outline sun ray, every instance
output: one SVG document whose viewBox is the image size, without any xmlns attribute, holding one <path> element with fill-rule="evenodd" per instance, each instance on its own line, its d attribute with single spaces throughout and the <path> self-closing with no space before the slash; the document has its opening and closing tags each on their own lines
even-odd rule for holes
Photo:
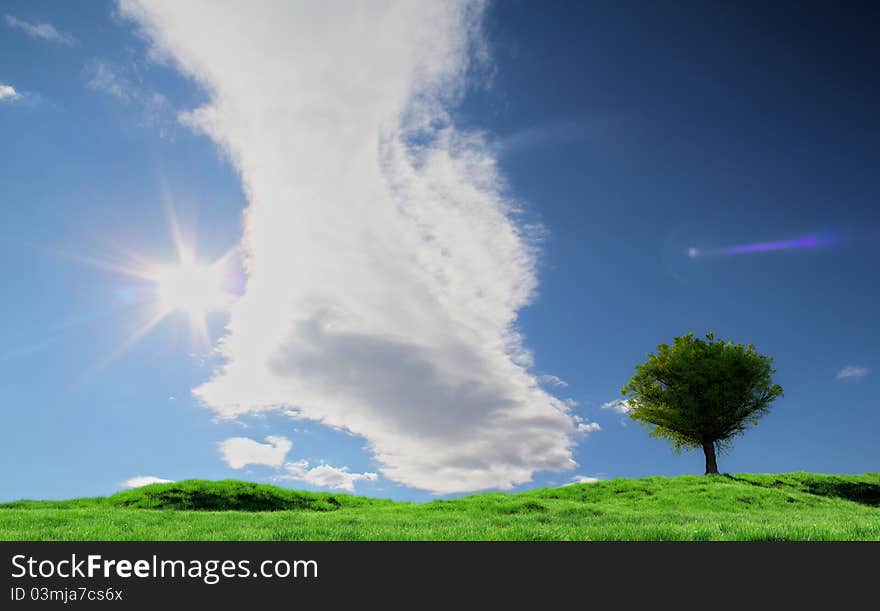
<svg viewBox="0 0 880 611">
<path fill-rule="evenodd" d="M 164 310 L 158 310 L 153 316 L 131 333 L 125 341 L 115 349 L 106 357 L 94 366 L 94 370 L 100 370 L 118 359 L 126 353 L 141 340 L 170 313 Z"/>
<path fill-rule="evenodd" d="M 175 208 L 167 186 L 163 178 L 161 185 L 163 204 L 165 211 L 166 220 L 178 261 L 183 264 L 194 262 L 197 243 L 194 235 L 189 241 L 184 238 Z"/>
<path fill-rule="evenodd" d="M 196 345 L 201 349 L 206 349 L 210 347 L 211 343 L 207 324 L 207 320 L 205 316 L 194 316 L 190 315 L 190 327 L 193 333 Z"/>
<path fill-rule="evenodd" d="M 151 276 L 146 266 L 132 263 L 125 263 L 114 260 L 100 258 L 58 248 L 53 248 L 50 252 L 56 256 L 99 269 L 130 277 L 135 279 L 149 281 L 151 280 Z M 131 257 L 133 260 L 137 257 Z"/>
</svg>

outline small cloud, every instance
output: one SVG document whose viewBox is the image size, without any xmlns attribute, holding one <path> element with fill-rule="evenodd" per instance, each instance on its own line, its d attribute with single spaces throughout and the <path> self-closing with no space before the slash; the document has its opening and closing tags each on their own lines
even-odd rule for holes
<svg viewBox="0 0 880 611">
<path fill-rule="evenodd" d="M 564 380 L 554 375 L 546 374 L 538 377 L 539 381 L 550 386 L 561 388 L 568 387 L 568 383 Z"/>
<path fill-rule="evenodd" d="M 577 475 L 572 477 L 569 483 L 563 485 L 594 483 L 601 481 L 601 479 L 596 477 L 586 476 L 581 475 Z"/>
<path fill-rule="evenodd" d="M 345 490 L 353 494 L 355 482 L 364 480 L 369 481 L 374 481 L 378 478 L 377 474 L 372 472 L 356 473 L 350 473 L 348 467 L 334 467 L 324 463 L 310 469 L 308 460 L 301 460 L 293 463 L 288 463 L 284 465 L 287 474 L 276 478 L 280 480 L 289 480 L 302 481 L 315 486 L 320 487 Z"/>
<path fill-rule="evenodd" d="M 866 377 L 870 373 L 870 369 L 866 367 L 857 365 L 851 365 L 845 367 L 839 371 L 835 377 L 835 380 L 860 380 Z"/>
<path fill-rule="evenodd" d="M 611 409 L 620 414 L 627 414 L 634 409 L 634 405 L 628 400 L 611 400 L 600 405 L 601 409 Z"/>
<path fill-rule="evenodd" d="M 0 102 L 12 101 L 20 97 L 18 93 L 12 86 L 0 83 Z"/>
<path fill-rule="evenodd" d="M 152 484 L 163 483 L 172 483 L 173 480 L 164 479 L 153 476 L 148 476 L 138 475 L 120 483 L 120 486 L 126 489 L 132 489 Z"/>
<path fill-rule="evenodd" d="M 587 434 L 593 432 L 597 432 L 601 430 L 601 428 L 599 424 L 595 422 L 590 422 L 579 416 L 575 415 L 573 418 L 576 424 L 576 432 L 583 434 Z"/>
<path fill-rule="evenodd" d="M 284 436 L 269 436 L 265 438 L 266 445 L 245 437 L 236 437 L 227 439 L 219 444 L 221 456 L 228 466 L 234 469 L 240 469 L 248 465 L 263 465 L 277 468 L 282 465 L 287 454 L 293 447 L 292 442 Z"/>
<path fill-rule="evenodd" d="M 73 45 L 76 41 L 73 37 L 57 30 L 52 24 L 46 23 L 31 23 L 9 15 L 5 15 L 5 21 L 9 27 L 20 30 L 29 36 L 34 38 L 67 45 Z"/>
</svg>

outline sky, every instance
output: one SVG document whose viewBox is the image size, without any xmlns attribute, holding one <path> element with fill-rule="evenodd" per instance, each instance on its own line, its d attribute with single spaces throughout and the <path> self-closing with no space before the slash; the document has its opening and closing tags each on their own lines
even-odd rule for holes
<svg viewBox="0 0 880 611">
<path fill-rule="evenodd" d="M 814 10 L 801 3 L 683 2 L 667 8 L 638 3 L 443 2 L 266 3 L 140 1 L 61 3 L 6 0 L 0 4 L 0 270 L 4 281 L 0 314 L 0 501 L 104 495 L 154 481 L 236 478 L 285 486 L 421 501 L 483 490 L 519 490 L 599 479 L 702 473 L 701 453 L 677 454 L 624 413 L 619 391 L 649 351 L 681 334 L 711 332 L 772 356 L 785 396 L 718 461 L 722 472 L 862 472 L 878 470 L 878 247 L 880 243 L 877 13 L 844 5 Z"/>
</svg>

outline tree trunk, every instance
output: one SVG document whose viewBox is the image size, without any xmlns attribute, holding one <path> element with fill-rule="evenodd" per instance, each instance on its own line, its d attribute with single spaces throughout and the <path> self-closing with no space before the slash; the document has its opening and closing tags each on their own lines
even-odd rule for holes
<svg viewBox="0 0 880 611">
<path fill-rule="evenodd" d="M 716 459 L 715 445 L 713 441 L 702 441 L 702 447 L 705 455 L 706 467 L 705 474 L 718 474 L 718 469 Z"/>
</svg>

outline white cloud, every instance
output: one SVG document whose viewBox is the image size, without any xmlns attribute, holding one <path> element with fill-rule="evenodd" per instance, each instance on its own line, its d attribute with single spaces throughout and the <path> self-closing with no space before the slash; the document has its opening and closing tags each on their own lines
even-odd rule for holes
<svg viewBox="0 0 880 611">
<path fill-rule="evenodd" d="M 460 98 L 481 49 L 482 2 L 366 2 L 343 9 L 336 3 L 120 1 L 121 13 L 136 21 L 154 45 L 153 56 L 171 59 L 210 93 L 210 102 L 181 118 L 213 138 L 234 160 L 249 199 L 244 240 L 248 274 L 246 294 L 235 304 L 221 348 L 227 362 L 195 395 L 223 417 L 294 408 L 302 417 L 361 435 L 386 478 L 412 487 L 445 493 L 509 487 L 530 481 L 535 471 L 573 469 L 572 451 L 577 431 L 569 406 L 540 387 L 515 325 L 519 309 L 530 303 L 536 284 L 535 247 L 508 194 L 491 148 L 481 134 L 458 130 L 447 111 Z"/>
<path fill-rule="evenodd" d="M 369 481 L 375 481 L 378 477 L 376 473 L 369 472 L 361 473 L 350 473 L 347 467 L 334 467 L 326 464 L 322 464 L 309 469 L 309 461 L 301 460 L 296 462 L 284 464 L 287 474 L 278 478 L 279 479 L 302 481 L 318 487 L 341 489 L 353 493 L 355 482 L 364 480 Z"/>
<path fill-rule="evenodd" d="M 601 430 L 601 428 L 599 424 L 595 422 L 591 422 L 584 418 L 578 415 L 573 415 L 572 418 L 575 425 L 575 429 L 578 434 L 585 435 L 593 432 L 597 432 Z"/>
<path fill-rule="evenodd" d="M 867 367 L 855 365 L 851 365 L 845 367 L 838 372 L 835 378 L 837 380 L 860 380 L 867 376 L 871 371 Z"/>
<path fill-rule="evenodd" d="M 19 95 L 14 88 L 10 85 L 0 83 L 0 102 L 7 101 L 11 101 L 16 99 Z"/>
<path fill-rule="evenodd" d="M 75 39 L 69 35 L 58 31 L 52 24 L 46 23 L 31 23 L 6 14 L 5 19 L 8 26 L 20 30 L 31 37 L 62 44 L 71 45 L 75 43 Z"/>
<path fill-rule="evenodd" d="M 581 483 L 595 483 L 602 480 L 598 479 L 600 478 L 580 475 L 572 477 L 570 481 L 567 485 Z"/>
<path fill-rule="evenodd" d="M 128 489 L 136 488 L 152 484 L 161 483 L 171 483 L 173 480 L 164 479 L 153 476 L 147 476 L 139 475 L 120 483 L 121 487 Z"/>
<path fill-rule="evenodd" d="M 627 414 L 633 410 L 634 406 L 629 400 L 611 400 L 600 405 L 601 409 L 611 409 L 620 414 Z"/>
<path fill-rule="evenodd" d="M 583 421 L 578 418 L 578 422 L 576 428 L 578 432 L 586 434 L 586 433 L 597 432 L 601 430 L 601 428 L 599 424 L 595 422 L 589 422 Z"/>
<path fill-rule="evenodd" d="M 279 468 L 283 463 L 286 456 L 293 446 L 290 440 L 281 436 L 269 436 L 265 438 L 266 445 L 245 437 L 236 437 L 227 439 L 219 444 L 222 458 L 232 469 L 239 469 L 249 465 L 263 465 Z"/>
<path fill-rule="evenodd" d="M 564 380 L 554 375 L 549 374 L 545 374 L 538 377 L 539 381 L 550 386 L 559 388 L 563 388 L 568 387 L 568 383 Z"/>
</svg>

